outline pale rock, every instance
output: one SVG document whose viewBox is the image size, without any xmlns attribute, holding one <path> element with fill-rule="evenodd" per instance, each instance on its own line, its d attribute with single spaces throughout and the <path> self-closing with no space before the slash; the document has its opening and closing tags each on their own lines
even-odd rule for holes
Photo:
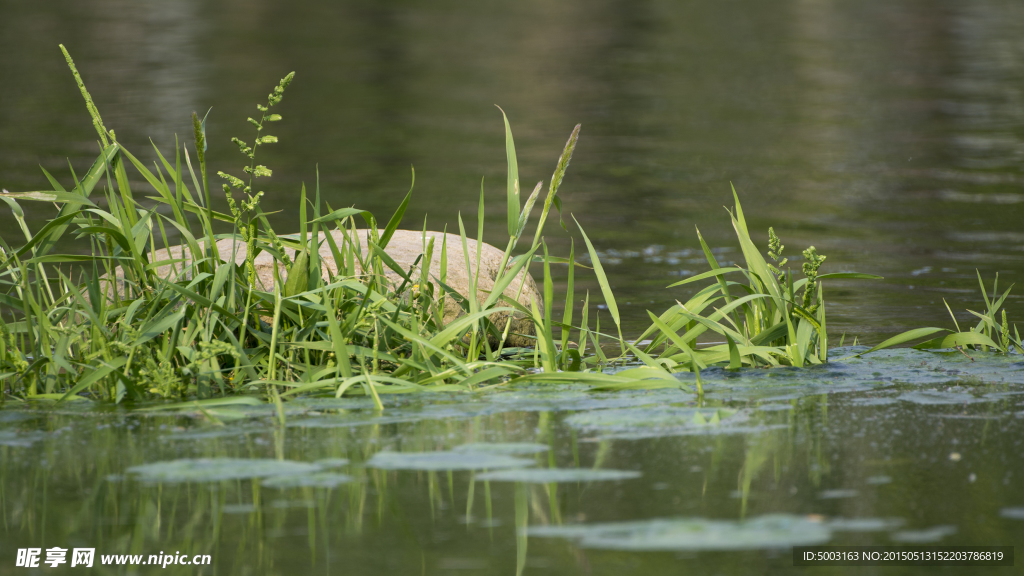
<svg viewBox="0 0 1024 576">
<path fill-rule="evenodd" d="M 435 294 L 439 294 L 440 260 L 442 240 L 446 235 L 447 267 L 446 284 L 460 294 L 468 296 L 470 280 L 460 236 L 438 232 L 424 231 L 396 230 L 384 251 L 403 269 L 408 271 L 424 250 L 424 246 L 433 238 L 434 246 L 429 275 Z M 504 252 L 494 246 L 484 243 L 480 255 L 480 267 L 477 288 L 478 301 L 482 303 L 488 298 L 498 274 Z M 517 301 L 529 310 L 533 299 L 539 309 L 543 309 L 542 299 L 535 282 L 524 268 L 504 291 L 506 296 Z M 535 340 L 521 336 L 534 334 L 533 321 L 517 311 L 513 316 L 506 344 L 513 346 L 534 346 Z M 273 291 L 275 258 L 263 250 L 255 257 L 254 265 L 257 277 L 257 286 L 267 291 Z M 221 259 L 226 261 L 234 249 L 234 262 L 241 267 L 245 266 L 246 248 L 242 240 L 222 239 L 216 245 Z M 151 262 L 183 259 L 192 260 L 191 250 L 180 245 L 154 251 L 148 256 Z M 321 260 L 324 280 L 337 273 L 338 268 L 329 245 L 321 232 L 319 256 Z M 446 324 L 465 314 L 453 297 L 446 295 L 443 320 Z M 173 279 L 175 272 L 183 269 L 183 261 L 157 267 L 156 275 L 165 279 Z M 467 238 L 471 266 L 475 269 L 478 242 Z M 503 329 L 509 312 L 498 312 L 489 316 L 495 325 Z M 366 229 L 358 232 L 361 250 L 365 257 L 369 250 Z M 398 286 L 403 278 L 385 266 L 385 275 Z M 341 231 L 335 230 L 330 233 L 340 249 L 344 247 L 344 237 Z M 288 276 L 283 263 L 277 262 L 278 272 L 283 281 Z M 421 271 L 418 265 L 409 277 L 418 282 Z M 497 342 L 492 336 L 490 344 L 497 347 Z M 122 278 L 122 272 L 118 269 L 117 277 Z"/>
</svg>

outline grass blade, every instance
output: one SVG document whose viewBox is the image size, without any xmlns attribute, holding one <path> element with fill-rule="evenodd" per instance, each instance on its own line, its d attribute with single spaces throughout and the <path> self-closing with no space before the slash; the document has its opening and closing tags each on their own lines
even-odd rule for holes
<svg viewBox="0 0 1024 576">
<path fill-rule="evenodd" d="M 593 265 L 594 271 L 602 291 L 606 304 L 614 322 L 618 328 L 620 340 L 621 340 L 621 325 L 619 313 L 615 299 L 600 261 L 596 250 L 578 221 L 573 217 L 586 243 Z"/>
<path fill-rule="evenodd" d="M 508 234 L 510 238 L 515 237 L 519 222 L 520 208 L 520 190 L 517 160 L 513 136 L 507 116 L 503 110 L 498 106 L 503 116 L 506 138 L 507 172 L 507 212 Z"/>
<path fill-rule="evenodd" d="M 412 179 L 409 191 L 399 206 L 393 214 L 379 240 L 378 244 L 382 249 L 386 247 L 400 223 L 408 207 L 414 187 L 415 179 L 415 170 L 411 166 Z"/>
<path fill-rule="evenodd" d="M 856 357 L 876 351 L 906 343 L 915 340 L 940 332 L 950 332 L 946 329 L 930 327 L 924 327 L 907 331 L 887 339 L 865 352 L 858 353 L 850 357 Z"/>
</svg>

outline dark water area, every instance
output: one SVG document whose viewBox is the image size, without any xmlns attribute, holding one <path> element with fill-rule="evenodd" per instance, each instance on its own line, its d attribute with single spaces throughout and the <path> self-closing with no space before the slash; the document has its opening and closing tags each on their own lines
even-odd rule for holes
<svg viewBox="0 0 1024 576">
<path fill-rule="evenodd" d="M 572 386 L 537 386 L 473 395 L 389 395 L 380 414 L 369 399 L 305 398 L 285 404 L 283 423 L 272 406 L 206 406 L 205 411 L 130 413 L 81 401 L 23 406 L 0 413 L 0 481 L 4 537 L 0 553 L 0 573 L 14 573 L 16 548 L 95 547 L 100 554 L 160 554 L 211 555 L 208 568 L 138 566 L 139 573 L 225 574 L 677 574 L 682 570 L 703 574 L 858 574 L 882 572 L 877 568 L 793 567 L 791 545 L 1016 545 L 1024 539 L 1024 446 L 1024 374 L 1020 357 L 903 351 L 877 353 L 816 368 L 705 372 L 706 402 L 676 389 L 596 393 Z M 919 574 L 922 567 L 888 567 L 886 574 Z M 931 567 L 927 570 L 959 575 L 965 567 Z M 983 568 L 989 574 L 1015 573 L 1013 567 Z"/>
<path fill-rule="evenodd" d="M 149 138 L 167 154 L 191 137 L 190 112 L 211 109 L 208 125 L 212 169 L 240 172 L 242 165 L 230 137 L 253 138 L 245 119 L 282 75 L 294 69 L 298 76 L 278 110 L 286 120 L 274 126 L 281 143 L 261 149 L 261 159 L 274 170 L 264 202 L 280 232 L 296 230 L 298 187 L 315 183 L 317 165 L 325 200 L 333 206 L 355 205 L 387 218 L 408 189 L 410 164 L 417 169 L 416 190 L 405 225 L 455 230 L 460 211 L 473 226 L 481 177 L 486 178 L 488 241 L 504 247 L 505 155 L 499 104 L 508 112 L 517 141 L 523 188 L 549 178 L 562 145 L 575 123 L 583 123 L 581 139 L 560 195 L 608 260 L 607 267 L 629 334 L 646 327 L 648 308 L 659 312 L 689 292 L 664 286 L 703 269 L 695 227 L 718 249 L 739 251 L 723 206 L 731 206 L 730 181 L 741 194 L 755 238 L 766 247 L 768 226 L 774 226 L 793 257 L 812 244 L 829 258 L 822 272 L 854 270 L 882 275 L 885 281 L 829 283 L 830 329 L 872 342 L 912 326 L 951 325 L 942 298 L 966 321 L 981 304 L 975 269 L 990 283 L 998 271 L 1002 287 L 1021 281 L 1024 250 L 1024 5 L 1017 1 L 715 2 L 430 2 L 131 2 L 111 1 L 0 4 L 0 186 L 12 191 L 47 188 L 39 164 L 70 184 L 69 161 L 80 174 L 97 155 L 94 130 L 56 44 L 70 48 L 108 126 L 141 158 L 152 161 Z M 569 234 L 553 225 L 545 234 L 556 253 L 568 254 Z M 27 207 L 36 229 L 53 210 L 37 204 Z M 5 209 L 0 217 L 7 241 L 16 242 L 14 221 Z M 1024 314 L 1020 293 L 1008 299 L 1012 319 Z"/>
<path fill-rule="evenodd" d="M 1024 4 L 1016 0 L 941 1 L 633 2 L 270 2 L 122 1 L 0 3 L 0 187 L 13 191 L 46 189 L 40 165 L 70 186 L 69 162 L 80 176 L 98 154 L 93 128 L 57 44 L 69 48 L 106 122 L 141 160 L 153 161 L 149 138 L 166 154 L 191 137 L 190 113 L 209 110 L 210 170 L 242 171 L 231 136 L 252 140 L 246 118 L 286 72 L 298 73 L 279 109 L 278 144 L 261 149 L 261 161 L 274 170 L 263 203 L 279 233 L 298 229 L 298 187 L 319 180 L 324 199 L 335 208 L 353 204 L 387 219 L 408 189 L 410 164 L 416 167 L 416 188 L 404 225 L 455 230 L 460 211 L 473 230 L 481 177 L 488 203 L 486 241 L 505 246 L 505 150 L 499 103 L 512 121 L 524 186 L 548 179 L 572 126 L 582 122 L 581 139 L 559 195 L 599 249 L 629 336 L 692 288 L 664 286 L 706 269 L 695 226 L 724 262 L 741 256 L 725 210 L 735 184 L 756 241 L 764 248 L 772 225 L 794 259 L 809 244 L 829 257 L 821 272 L 856 271 L 883 275 L 885 280 L 825 283 L 832 342 L 844 334 L 870 343 L 918 325 L 952 327 L 943 298 L 963 325 L 977 321 L 965 309 L 983 310 L 975 269 L 1003 290 L 1024 278 Z M 0 573 L 35 573 L 14 566 L 18 547 L 95 547 L 98 554 L 210 553 L 210 568 L 138 567 L 138 573 L 267 574 L 622 574 L 881 573 L 880 568 L 794 568 L 788 547 L 804 544 L 1012 545 L 1024 541 L 1024 367 L 1019 356 L 899 351 L 803 370 L 708 371 L 704 402 L 680 390 L 591 393 L 576 387 L 533 387 L 475 395 L 386 396 L 383 414 L 362 399 L 306 398 L 285 404 L 284 425 L 271 407 L 215 406 L 180 413 L 135 413 L 76 400 L 62 405 L 8 405 L 0 413 Z M 568 254 L 570 234 L 549 224 L 546 237 L 555 254 Z M 55 213 L 49 206 L 22 203 L 35 230 Z M 16 222 L 0 210 L 0 236 L 20 245 Z M 1005 304 L 1011 320 L 1024 318 L 1024 287 Z M 575 286 L 600 299 L 598 286 L 578 270 Z M 886 568 L 885 573 L 918 574 L 921 568 Z"/>
</svg>

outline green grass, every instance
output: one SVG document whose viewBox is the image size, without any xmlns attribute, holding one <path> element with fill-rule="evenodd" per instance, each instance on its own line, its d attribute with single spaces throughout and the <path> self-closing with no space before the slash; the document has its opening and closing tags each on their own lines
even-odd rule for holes
<svg viewBox="0 0 1024 576">
<path fill-rule="evenodd" d="M 998 291 L 998 273 L 993 283 L 991 296 L 990 296 L 979 273 L 978 280 L 986 311 L 982 313 L 971 310 L 966 310 L 980 321 L 976 326 L 968 326 L 968 331 L 963 331 L 948 304 L 943 299 L 946 309 L 954 322 L 955 330 L 932 327 L 917 328 L 894 336 L 858 355 L 931 337 L 913 346 L 919 350 L 938 349 L 956 349 L 965 354 L 970 350 L 993 351 L 1008 354 L 1014 349 L 1024 354 L 1024 343 L 1016 326 L 1009 323 L 1006 312 L 1002 307 L 1010 293 L 1012 286 L 1008 288 L 1000 295 Z"/>
<path fill-rule="evenodd" d="M 447 279 L 401 268 L 384 250 L 403 220 L 412 190 L 381 229 L 374 215 L 356 208 L 335 209 L 321 201 L 318 180 L 311 193 L 301 187 L 296 234 L 276 234 L 262 209 L 260 184 L 273 170 L 255 162 L 260 148 L 279 140 L 263 131 L 283 117 L 269 111 L 280 104 L 294 74 L 287 75 L 260 106 L 252 144 L 233 138 L 245 160 L 243 178 L 220 172 L 230 213 L 214 211 L 207 171 L 205 121 L 193 114 L 194 140 L 166 155 L 154 147 L 158 161 L 148 167 L 120 143 L 102 119 L 72 61 L 64 51 L 99 137 L 99 157 L 81 177 L 72 171 L 68 187 L 43 170 L 52 190 L 0 194 L 17 220 L 24 242 L 0 241 L 0 382 L 3 401 L 92 399 L 116 402 L 167 399 L 212 406 L 260 399 L 279 403 L 300 394 L 367 395 L 382 409 L 380 394 L 432 391 L 471 391 L 516 382 L 581 383 L 604 389 L 678 387 L 704 393 L 699 371 L 717 363 L 730 367 L 808 366 L 829 361 L 823 280 L 875 277 L 862 274 L 818 274 L 824 258 L 808 247 L 800 279 L 786 269 L 782 243 L 770 230 L 768 263 L 751 239 L 738 196 L 730 215 L 746 265 L 721 267 L 698 232 L 710 270 L 673 285 L 711 281 L 690 298 L 651 318 L 651 326 L 635 339 L 623 338 L 620 314 L 596 250 L 580 223 L 576 222 L 616 333 L 602 333 L 599 318 L 590 314 L 588 293 L 578 322 L 573 315 L 576 269 L 574 244 L 567 259 L 550 255 L 542 234 L 553 206 L 564 229 L 558 192 L 581 130 L 575 126 L 556 165 L 530 246 L 518 246 L 544 185 L 538 182 L 523 204 L 513 134 L 504 112 L 508 169 L 508 241 L 493 292 L 477 299 L 476 280 L 481 265 L 464 250 L 471 283 L 467 294 L 453 294 L 464 315 L 447 325 L 443 323 Z M 923 342 L 919 347 L 1021 349 L 1020 336 L 999 312 L 1008 292 L 989 301 L 975 328 Z M 497 325 L 488 317 L 498 311 L 515 312 L 533 321 L 537 345 L 530 349 L 505 349 L 489 344 L 507 340 L 512 320 Z M 503 293 L 531 263 L 541 263 L 543 302 L 526 307 Z M 270 254 L 287 272 L 269 287 L 258 283 L 253 261 L 261 251 Z M 42 226 L 31 231 L 19 203 L 25 201 L 53 202 L 58 212 Z M 425 242 L 418 270 L 428 271 L 434 258 L 447 263 L 447 244 L 437 245 Z M 236 265 L 232 254 L 218 254 L 215 243 L 226 238 L 246 248 L 245 264 Z M 195 258 L 152 261 L 155 251 L 181 243 Z M 555 295 L 550 266 L 568 265 L 566 294 Z M 930 327 L 883 342 L 876 349 L 939 333 Z M 325 277 L 320 244 L 325 240 L 339 272 Z M 62 254 L 54 251 L 68 239 L 90 246 L 84 254 Z M 484 202 L 482 191 L 477 215 L 477 239 L 482 241 Z M 553 318 L 555 297 L 567 303 L 561 319 Z M 369 230 L 371 248 L 364 252 L 356 236 Z M 175 272 L 169 277 L 157 276 L 156 269 L 170 264 Z M 148 184 L 142 193 L 129 184 L 140 177 Z M 458 221 L 463 248 L 468 240 L 462 216 Z M 702 334 L 725 343 L 699 345 Z M 679 380 L 673 373 L 692 371 L 694 380 Z"/>
</svg>

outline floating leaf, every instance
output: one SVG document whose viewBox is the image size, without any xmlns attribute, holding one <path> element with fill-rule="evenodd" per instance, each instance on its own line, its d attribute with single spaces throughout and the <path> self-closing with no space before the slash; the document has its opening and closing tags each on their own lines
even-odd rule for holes
<svg viewBox="0 0 1024 576">
<path fill-rule="evenodd" d="M 831 540 L 832 532 L 825 523 L 803 517 L 786 514 L 772 514 L 743 521 L 696 518 L 654 519 L 649 520 L 585 525 L 541 526 L 528 528 L 528 535 L 536 537 L 561 537 L 576 540 L 581 547 L 603 549 L 637 551 L 782 549 L 797 546 L 821 545 Z"/>
<path fill-rule="evenodd" d="M 21 432 L 10 430 L 0 430 L 0 446 L 24 447 L 28 447 L 37 442 L 45 438 L 44 432 Z"/>
<path fill-rule="evenodd" d="M 1012 519 L 1017 520 L 1024 520 L 1024 507 L 1008 507 L 1000 509 L 1000 516 L 1004 518 Z"/>
<path fill-rule="evenodd" d="M 142 480 L 149 482 L 207 482 L 234 479 L 261 478 L 282 475 L 292 475 L 311 474 L 320 470 L 312 464 L 291 461 L 270 459 L 204 458 L 202 459 L 182 459 L 152 463 L 128 468 L 127 472 L 137 475 Z"/>
<path fill-rule="evenodd" d="M 892 541 L 908 544 L 920 544 L 937 542 L 946 537 L 957 533 L 957 527 L 950 525 L 939 525 L 928 529 L 903 531 L 897 532 L 891 535 Z"/>
<path fill-rule="evenodd" d="M 536 443 L 470 443 L 453 447 L 451 451 L 461 453 L 466 452 L 505 455 L 517 455 L 532 454 L 548 451 L 550 447 L 548 445 Z"/>
<path fill-rule="evenodd" d="M 831 530 L 839 532 L 872 532 L 892 530 L 901 526 L 905 522 L 901 519 L 897 518 L 832 518 L 825 523 Z"/>
<path fill-rule="evenodd" d="M 859 494 L 857 490 L 849 489 L 833 489 L 831 490 L 824 490 L 818 494 L 818 499 L 839 499 L 854 498 Z"/>
<path fill-rule="evenodd" d="M 985 399 L 977 397 L 965 392 L 954 392 L 934 390 L 911 391 L 903 394 L 898 397 L 899 400 L 916 404 L 931 405 L 954 405 L 984 402 L 989 401 Z"/>
<path fill-rule="evenodd" d="M 394 452 L 386 451 L 375 454 L 365 465 L 370 468 L 412 470 L 473 470 L 534 466 L 534 461 L 501 455 L 493 455 L 470 451 L 462 452 Z"/>
<path fill-rule="evenodd" d="M 510 469 L 483 473 L 476 476 L 477 480 L 532 483 L 552 483 L 575 482 L 609 481 L 626 480 L 640 477 L 641 473 L 637 471 L 575 468 L 527 468 L 523 469 Z"/>
<path fill-rule="evenodd" d="M 336 468 L 348 465 L 350 460 L 346 458 L 324 458 L 326 459 L 321 459 L 314 462 L 315 465 L 321 468 Z"/>
<path fill-rule="evenodd" d="M 345 474 L 325 472 L 316 472 L 318 473 L 294 475 L 276 475 L 260 481 L 262 486 L 276 488 L 280 489 L 302 487 L 309 487 L 332 488 L 336 486 L 354 481 L 354 478 Z"/>
</svg>

